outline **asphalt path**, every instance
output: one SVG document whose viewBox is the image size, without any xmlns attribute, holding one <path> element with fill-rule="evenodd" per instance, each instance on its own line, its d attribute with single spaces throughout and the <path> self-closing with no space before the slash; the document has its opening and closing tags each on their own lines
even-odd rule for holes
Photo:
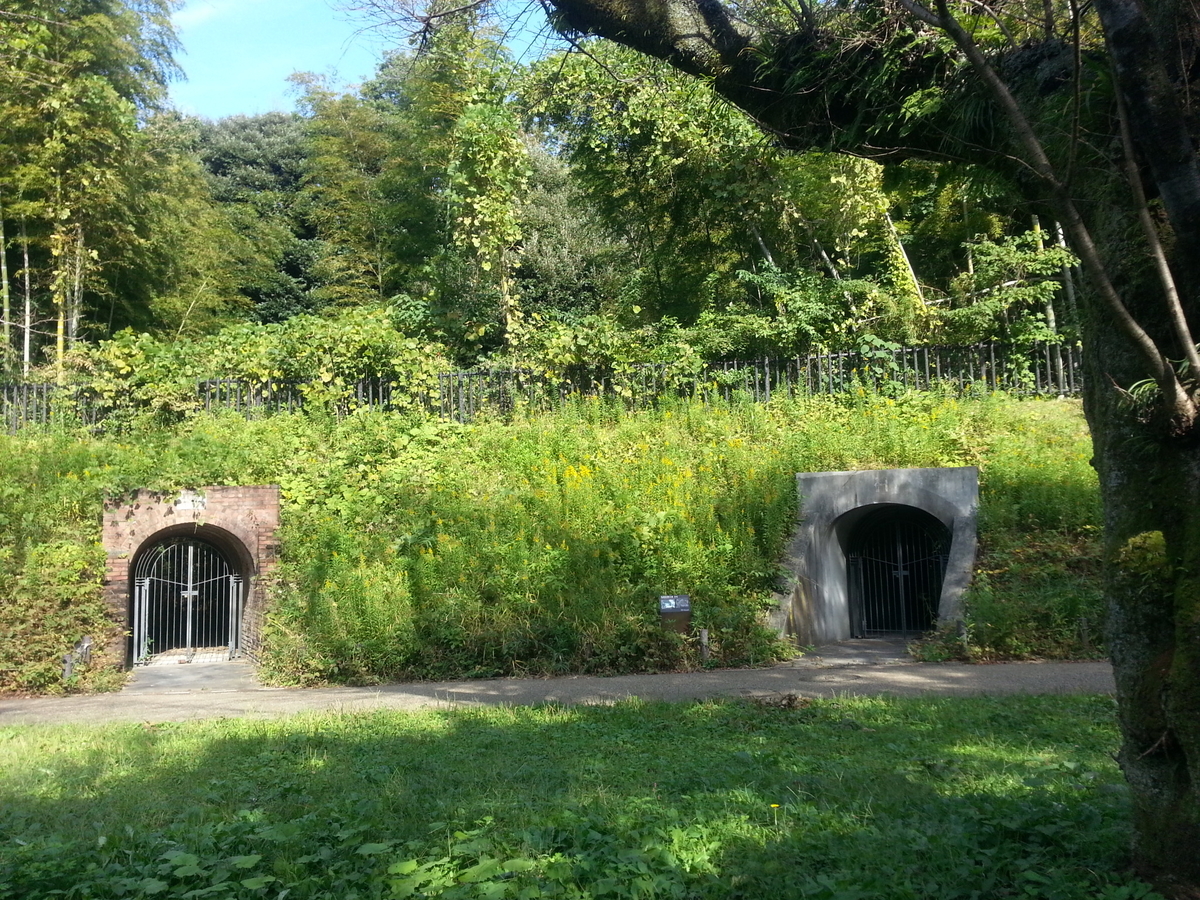
<svg viewBox="0 0 1200 900">
<path fill-rule="evenodd" d="M 508 678 L 397 684 L 365 687 L 279 688 L 260 685 L 250 664 L 243 662 L 138 669 L 125 689 L 116 693 L 29 699 L 0 698 L 0 726 L 76 723 L 181 721 L 225 717 L 278 717 L 311 711 L 350 713 L 383 709 L 406 710 L 474 705 L 609 704 L 632 698 L 668 701 L 686 701 L 725 697 L 763 698 L 788 696 L 827 697 L 848 695 L 949 696 L 1030 694 L 1113 693 L 1112 667 L 1106 662 L 1026 662 L 985 665 L 952 663 L 916 663 L 904 660 L 902 648 L 882 642 L 857 642 L 821 649 L 798 660 L 766 668 L 705 670 L 696 672 L 606 677 Z"/>
</svg>

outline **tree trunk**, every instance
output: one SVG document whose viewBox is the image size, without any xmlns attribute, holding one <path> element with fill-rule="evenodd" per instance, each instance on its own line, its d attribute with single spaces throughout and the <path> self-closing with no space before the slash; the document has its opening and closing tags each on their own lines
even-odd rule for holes
<svg viewBox="0 0 1200 900">
<path fill-rule="evenodd" d="M 67 321 L 67 338 L 69 345 L 74 346 L 79 339 L 79 327 L 82 315 L 82 308 L 87 262 L 86 249 L 83 226 L 77 222 L 74 227 L 74 242 L 71 266 L 71 279 L 69 307 Z"/>
<path fill-rule="evenodd" d="M 66 380 L 65 366 L 66 326 L 66 306 L 64 297 L 56 297 L 55 359 L 55 382 L 59 385 L 65 384 Z"/>
<path fill-rule="evenodd" d="M 1066 301 L 1068 326 L 1078 328 L 1079 320 L 1077 305 L 1075 282 L 1075 274 L 1071 266 L 1063 265 L 1061 275 L 1061 280 Z M 1060 247 L 1064 249 L 1069 249 L 1065 239 L 1061 225 L 1056 222 L 1055 227 L 1056 238 Z"/>
<path fill-rule="evenodd" d="M 755 223 L 751 221 L 748 226 L 752 236 L 755 240 L 768 264 L 773 268 L 778 268 L 771 252 L 762 235 L 761 231 Z"/>
<path fill-rule="evenodd" d="M 1112 63 L 1128 114 L 1134 139 L 1160 196 L 1181 251 L 1180 260 L 1192 282 L 1200 279 L 1200 170 L 1195 151 L 1195 135 L 1188 132 L 1189 85 L 1170 71 L 1194 53 L 1199 10 L 1173 11 L 1167 3 L 1152 4 L 1136 0 L 1096 0 L 1095 5 L 1103 24 Z"/>
<path fill-rule="evenodd" d="M 1054 366 L 1055 382 L 1061 391 L 1066 383 L 1064 375 L 1064 363 L 1061 344 L 1056 342 L 1049 348 Z M 1048 331 L 1057 338 L 1059 332 L 1056 311 L 1052 296 L 1045 301 L 1044 310 L 1046 324 Z M 1036 235 L 1037 247 L 1039 251 L 1043 251 L 1045 247 L 1039 218 L 1034 214 L 1032 221 L 1033 230 Z"/>
<path fill-rule="evenodd" d="M 926 302 L 923 290 L 909 256 L 889 212 L 885 208 L 884 212 L 885 218 L 894 247 L 903 263 L 916 297 L 923 306 Z"/>
<path fill-rule="evenodd" d="M 1087 403 L 1104 506 L 1110 617 L 1109 644 L 1117 682 L 1119 716 L 1123 738 L 1118 760 L 1130 786 L 1134 817 L 1134 863 L 1141 874 L 1171 896 L 1200 898 L 1200 435 L 1197 428 L 1176 436 L 1144 408 L 1140 417 L 1094 377 Z M 1185 108 L 1190 87 L 1170 69 L 1193 54 L 1200 17 L 1195 8 L 1175 14 L 1130 0 L 1096 0 L 1120 91 L 1119 111 L 1131 125 L 1122 137 L 1141 160 L 1127 160 L 1135 208 L 1129 210 L 1129 221 L 1139 215 L 1160 275 L 1154 290 L 1150 274 L 1140 272 L 1145 298 L 1132 297 L 1134 315 L 1155 323 L 1160 342 L 1193 361 L 1197 360 L 1188 322 L 1195 322 L 1200 292 L 1200 171 Z M 1139 374 L 1112 335 L 1095 328 L 1085 345 L 1096 367 L 1130 385 Z M 1169 269 L 1144 205 L 1146 194 L 1161 199 L 1175 248 Z M 1142 188 L 1143 171 L 1150 189 Z"/>
<path fill-rule="evenodd" d="M 1118 760 L 1131 789 L 1134 832 L 1133 859 L 1138 873 L 1171 896 L 1200 897 L 1200 714 L 1200 446 L 1188 439 L 1146 441 L 1146 425 L 1116 393 L 1106 375 L 1138 371 L 1130 349 L 1116 346 L 1115 335 L 1093 327 L 1088 334 L 1087 408 L 1105 515 L 1106 597 L 1109 610 L 1107 638 L 1117 684 L 1118 714 L 1123 737 Z"/>
<path fill-rule="evenodd" d="M 12 351 L 12 340 L 11 297 L 7 256 L 8 244 L 5 226 L 3 203 L 0 201 L 0 319 L 2 319 L 2 349 L 0 349 L 0 374 L 7 371 Z"/>
<path fill-rule="evenodd" d="M 65 224 L 57 224 L 51 236 L 51 255 L 53 260 L 52 285 L 51 295 L 55 318 L 55 352 L 54 359 L 55 379 L 57 384 L 65 384 L 65 357 L 67 326 L 72 293 L 70 262 L 71 237 Z"/>
<path fill-rule="evenodd" d="M 29 244 L 25 219 L 22 215 L 20 222 L 20 237 L 22 249 L 23 300 L 24 298 L 23 319 L 22 376 L 27 379 L 29 375 L 31 363 L 31 343 L 33 311 L 32 288 L 30 267 Z"/>
</svg>

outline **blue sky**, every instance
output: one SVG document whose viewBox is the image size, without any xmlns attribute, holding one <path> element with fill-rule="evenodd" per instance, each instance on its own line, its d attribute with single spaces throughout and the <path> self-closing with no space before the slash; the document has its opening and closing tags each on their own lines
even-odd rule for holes
<svg viewBox="0 0 1200 900">
<path fill-rule="evenodd" d="M 395 30 L 384 32 L 366 27 L 369 21 L 337 9 L 337 0 L 187 0 L 173 18 L 182 47 L 176 58 L 187 78 L 171 86 L 172 103 L 182 112 L 214 119 L 237 114 L 251 115 L 276 110 L 292 110 L 295 97 L 286 79 L 295 71 L 330 76 L 332 87 L 355 85 L 370 77 L 386 51 L 405 47 L 405 36 Z M 541 54 L 550 46 L 538 5 L 530 0 L 502 0 L 508 31 L 504 39 L 521 57 Z"/>
<path fill-rule="evenodd" d="M 396 47 L 397 35 L 389 38 L 372 31 L 362 32 L 365 22 L 338 11 L 328 0 L 188 0 L 173 18 L 183 47 L 177 58 L 188 79 L 172 85 L 171 94 L 175 106 L 185 113 L 213 118 L 236 114 L 254 114 L 275 110 L 290 110 L 295 102 L 286 79 L 296 70 L 331 76 L 337 85 L 357 84 L 371 75 L 384 50 Z"/>
</svg>

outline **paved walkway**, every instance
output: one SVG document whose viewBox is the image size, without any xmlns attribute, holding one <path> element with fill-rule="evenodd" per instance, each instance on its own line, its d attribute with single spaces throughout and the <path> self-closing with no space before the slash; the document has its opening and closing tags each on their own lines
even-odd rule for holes
<svg viewBox="0 0 1200 900">
<path fill-rule="evenodd" d="M 139 668 L 121 693 L 38 699 L 0 699 L 0 726 L 34 724 L 178 721 L 219 717 L 273 717 L 308 711 L 343 712 L 482 704 L 603 704 L 634 697 L 652 700 L 680 701 L 724 697 L 875 695 L 934 695 L 1110 693 L 1115 689 L 1108 662 L 1045 662 L 986 665 L 914 663 L 905 659 L 902 645 L 881 641 L 854 641 L 820 649 L 795 661 L 763 669 L 729 669 L 698 672 L 607 677 L 584 676 L 543 679 L 487 679 L 446 682 L 393 684 L 366 688 L 271 688 L 259 684 L 249 663 L 236 662 Z"/>
</svg>

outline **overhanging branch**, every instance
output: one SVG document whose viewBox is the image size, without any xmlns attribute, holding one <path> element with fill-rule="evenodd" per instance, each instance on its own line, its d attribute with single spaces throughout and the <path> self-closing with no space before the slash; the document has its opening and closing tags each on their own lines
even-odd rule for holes
<svg viewBox="0 0 1200 900">
<path fill-rule="evenodd" d="M 991 65 L 979 47 L 950 11 L 946 0 L 936 0 L 940 25 L 963 53 L 1009 122 L 1026 154 L 1028 163 L 1047 187 L 1080 260 L 1119 328 L 1136 346 L 1153 373 L 1163 395 L 1163 399 L 1178 427 L 1189 431 L 1197 419 L 1197 407 L 1191 395 L 1184 389 L 1170 360 L 1130 312 L 1114 286 L 1089 230 L 1072 198 L 1058 177 L 1032 125 L 1009 88 Z"/>
</svg>

